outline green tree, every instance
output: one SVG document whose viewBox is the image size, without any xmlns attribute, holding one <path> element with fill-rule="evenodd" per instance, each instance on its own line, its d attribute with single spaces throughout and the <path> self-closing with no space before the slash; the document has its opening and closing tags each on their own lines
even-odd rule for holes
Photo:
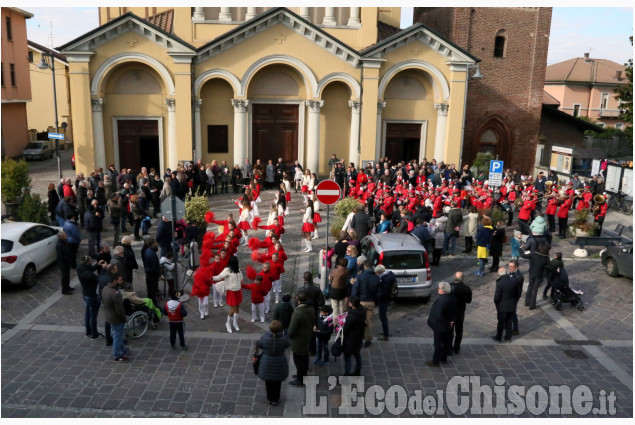
<svg viewBox="0 0 635 425">
<path fill-rule="evenodd" d="M 625 65 L 625 72 L 628 83 L 621 85 L 614 90 L 617 95 L 616 97 L 620 102 L 619 110 L 620 109 L 619 118 L 627 123 L 627 125 L 624 132 L 627 134 L 628 138 L 632 141 L 633 133 L 632 125 L 633 127 L 633 59 L 630 59 Z M 630 36 L 631 45 L 633 45 L 633 36 Z"/>
<path fill-rule="evenodd" d="M 22 192 L 21 190 L 23 187 L 30 188 L 31 183 L 31 179 L 29 176 L 29 169 L 28 165 L 24 159 L 17 161 L 10 159 L 8 159 L 2 162 L 1 171 L 1 189 L 2 201 L 6 203 L 15 203 Z"/>
</svg>

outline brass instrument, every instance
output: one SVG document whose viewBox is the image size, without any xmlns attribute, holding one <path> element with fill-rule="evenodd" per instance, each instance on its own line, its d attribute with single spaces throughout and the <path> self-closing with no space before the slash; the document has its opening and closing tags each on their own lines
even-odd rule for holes
<svg viewBox="0 0 635 425">
<path fill-rule="evenodd" d="M 603 195 L 599 194 L 597 195 L 595 195 L 593 199 L 596 205 L 600 205 L 606 202 L 606 198 Z"/>
<path fill-rule="evenodd" d="M 522 198 L 516 198 L 514 201 L 514 206 L 517 208 L 521 208 L 524 202 Z"/>
</svg>

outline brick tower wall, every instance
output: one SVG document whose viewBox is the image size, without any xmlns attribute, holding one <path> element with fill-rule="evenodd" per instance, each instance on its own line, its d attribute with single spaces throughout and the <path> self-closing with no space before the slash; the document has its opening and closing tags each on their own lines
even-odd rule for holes
<svg viewBox="0 0 635 425">
<path fill-rule="evenodd" d="M 497 151 L 499 158 L 505 160 L 505 166 L 527 172 L 533 170 L 540 123 L 543 90 L 551 20 L 551 8 L 482 8 L 415 8 L 413 16 L 415 22 L 422 22 L 481 60 L 479 69 L 485 78 L 469 80 L 463 151 L 463 162 L 471 163 L 478 152 L 480 135 L 488 129 L 492 129 L 497 134 L 500 146 Z M 506 52 L 503 58 L 494 57 L 494 41 L 499 30 L 505 30 L 507 37 Z"/>
</svg>

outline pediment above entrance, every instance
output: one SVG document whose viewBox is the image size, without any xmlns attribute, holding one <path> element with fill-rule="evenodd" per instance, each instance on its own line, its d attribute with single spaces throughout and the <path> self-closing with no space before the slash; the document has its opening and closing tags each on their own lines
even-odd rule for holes
<svg viewBox="0 0 635 425">
<path fill-rule="evenodd" d="M 69 55 L 69 62 L 75 58 L 79 58 L 90 54 L 103 45 L 123 35 L 130 34 L 127 42 L 131 51 L 138 42 L 137 37 L 143 37 L 163 47 L 176 62 L 190 62 L 192 57 L 197 53 L 195 48 L 172 34 L 166 32 L 145 20 L 140 18 L 132 13 L 127 13 L 59 47 L 58 50 L 64 52 Z"/>
<path fill-rule="evenodd" d="M 275 8 L 245 23 L 215 39 L 198 49 L 196 61 L 200 63 L 225 51 L 248 39 L 253 37 L 274 26 L 282 24 L 296 33 L 346 62 L 352 66 L 357 67 L 360 61 L 360 56 L 358 52 L 298 15 L 285 8 Z"/>
</svg>

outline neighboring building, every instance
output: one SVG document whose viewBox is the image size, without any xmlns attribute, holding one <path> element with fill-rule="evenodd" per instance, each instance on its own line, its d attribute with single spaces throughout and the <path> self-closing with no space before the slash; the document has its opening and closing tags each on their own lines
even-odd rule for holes
<svg viewBox="0 0 635 425">
<path fill-rule="evenodd" d="M 544 90 L 543 95 L 542 115 L 541 117 L 539 142 L 536 155 L 536 168 L 544 170 L 552 169 L 560 175 L 571 176 L 574 172 L 585 176 L 590 175 L 591 159 L 604 157 L 606 153 L 601 149 L 589 146 L 584 135 L 586 130 L 600 132 L 601 128 L 596 125 L 572 116 L 558 109 L 560 105 L 559 101 Z M 570 156 L 568 163 L 560 158 Z M 565 164 L 569 166 L 564 168 Z"/>
<path fill-rule="evenodd" d="M 1 7 L 1 117 L 1 135 L 2 157 L 10 158 L 21 155 L 24 147 L 28 143 L 27 110 L 26 104 L 31 101 L 31 89 L 29 72 L 26 24 L 26 19 L 33 18 L 33 14 L 17 8 L 9 7 Z"/>
<path fill-rule="evenodd" d="M 245 158 L 266 160 L 281 157 L 289 163 L 297 159 L 307 168 L 325 175 L 331 154 L 358 164 L 363 160 L 374 160 L 385 154 L 397 160 L 431 158 L 457 164 L 460 158 L 468 67 L 478 62 L 477 58 L 421 23 L 400 31 L 400 7 L 312 7 L 282 8 L 230 7 L 131 8 L 109 7 L 98 9 L 101 26 L 58 48 L 68 60 L 77 168 L 84 172 L 113 163 L 118 167 L 174 168 L 181 161 L 201 158 L 206 162 L 215 160 L 242 164 Z"/>
<path fill-rule="evenodd" d="M 576 117 L 589 117 L 600 127 L 612 127 L 623 130 L 627 123 L 619 119 L 619 102 L 614 91 L 619 86 L 628 83 L 625 73 L 625 67 L 610 60 L 590 58 L 589 53 L 585 53 L 583 58 L 574 58 L 548 66 L 546 72 L 544 90 L 560 102 L 560 110 Z"/>
<path fill-rule="evenodd" d="M 465 126 L 463 141 L 462 162 L 471 163 L 478 152 L 490 152 L 505 161 L 505 166 L 527 172 L 533 169 L 540 125 L 544 79 L 551 22 L 551 8 L 535 7 L 415 7 L 413 22 L 423 22 L 455 44 L 481 60 L 479 64 L 483 78 L 469 80 Z"/>
<path fill-rule="evenodd" d="M 52 54 L 55 59 L 55 73 L 57 108 L 59 126 L 58 133 L 65 133 L 65 141 L 72 140 L 70 108 L 70 94 L 68 84 L 68 66 L 65 56 L 53 50 L 32 41 L 28 41 L 28 52 L 32 97 L 32 101 L 27 106 L 28 127 L 31 131 L 35 130 L 39 133 L 46 132 L 51 128 L 54 132 L 55 126 L 52 73 L 50 69 L 38 69 L 43 53 Z M 62 123 L 67 123 L 67 128 L 63 128 Z M 50 62 L 50 57 L 45 58 Z"/>
</svg>

